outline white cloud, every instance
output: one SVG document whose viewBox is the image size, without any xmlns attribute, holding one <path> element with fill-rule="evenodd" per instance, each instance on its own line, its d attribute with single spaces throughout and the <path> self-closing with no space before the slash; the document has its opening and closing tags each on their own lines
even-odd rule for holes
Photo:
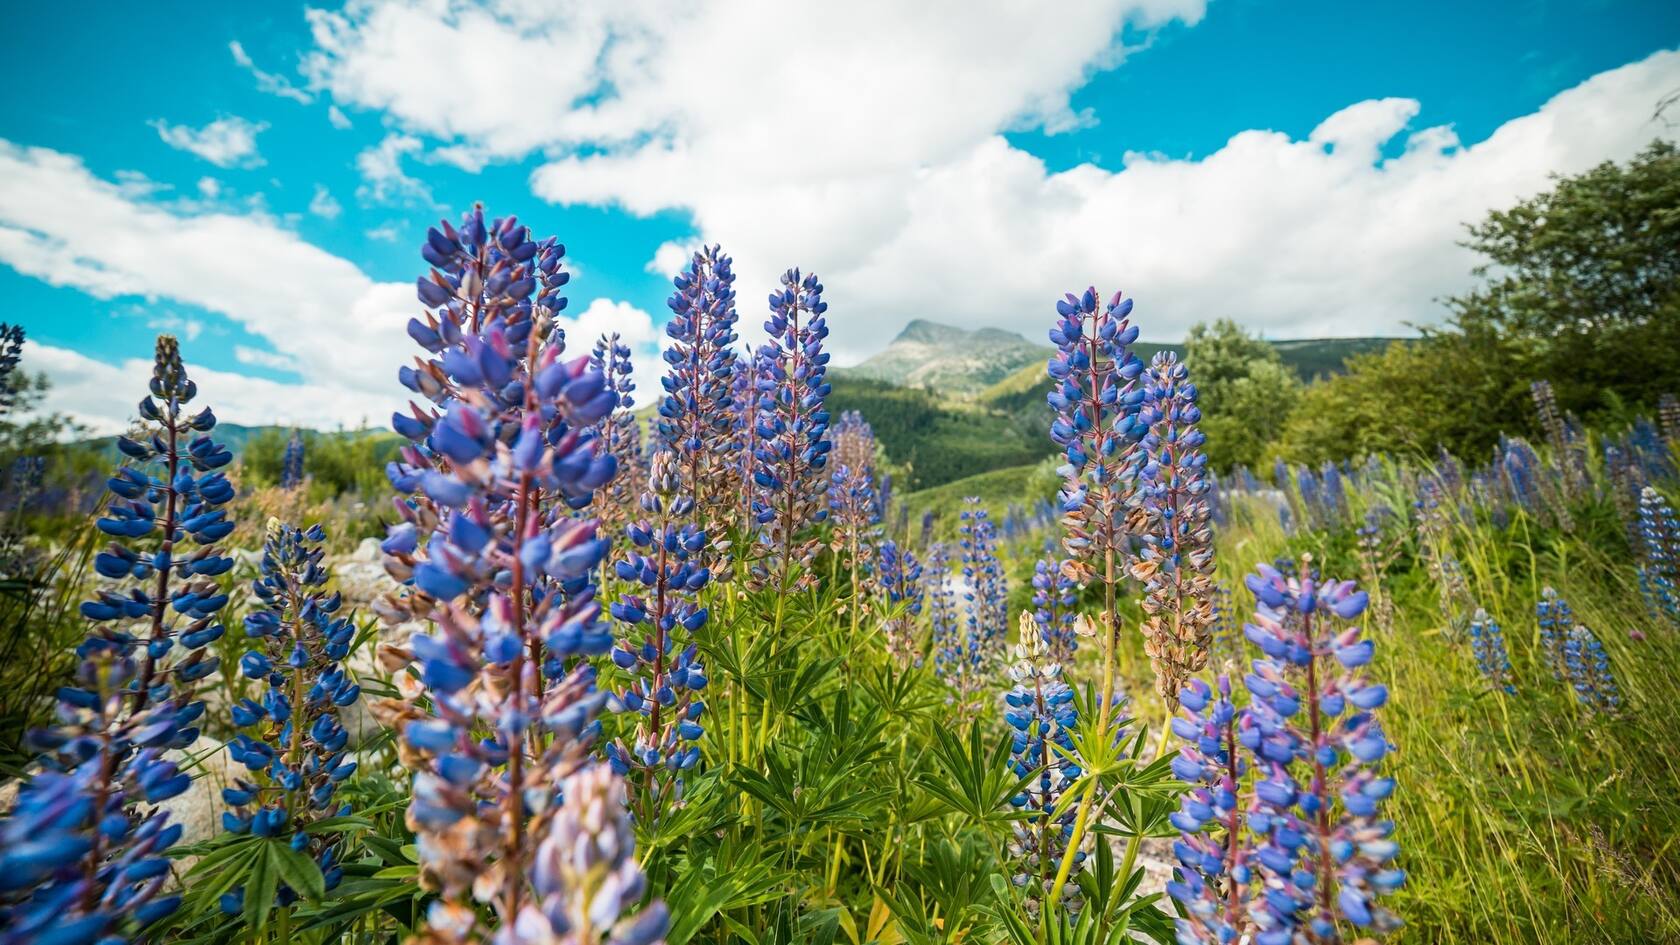
<svg viewBox="0 0 1680 945">
<path fill-rule="evenodd" d="M 659 380 L 665 369 L 660 355 L 666 341 L 663 329 L 655 325 L 650 314 L 626 302 L 596 298 L 580 313 L 573 317 L 558 317 L 555 322 L 566 332 L 568 354 L 584 354 L 590 352 L 601 337 L 617 332 L 621 342 L 631 348 L 632 378 L 636 385 L 635 400 L 638 408 L 651 403 L 660 393 Z"/>
<path fill-rule="evenodd" d="M 395 222 L 387 222 L 374 228 L 366 230 L 364 235 L 371 240 L 395 243 L 401 239 L 402 231 Z"/>
<path fill-rule="evenodd" d="M 201 320 L 172 313 L 162 313 L 148 318 L 146 327 L 155 331 L 175 334 L 184 342 L 191 343 L 201 335 L 205 327 Z"/>
<path fill-rule="evenodd" d="M 42 148 L 24 148 L 0 139 L 0 260 L 23 274 L 105 299 L 140 297 L 192 305 L 229 318 L 268 344 L 275 354 L 293 359 L 304 384 L 262 386 L 272 399 L 239 397 L 254 415 L 307 417 L 312 424 L 384 416 L 403 399 L 393 371 L 415 348 L 404 332 L 407 319 L 420 308 L 411 285 L 375 282 L 351 263 L 305 242 L 264 215 L 217 212 L 190 214 L 153 202 L 93 175 L 79 158 Z M 50 406 L 92 416 L 127 417 L 140 384 L 105 392 L 119 400 L 93 398 L 90 388 L 60 383 Z M 277 388 L 291 393 L 272 397 Z"/>
<path fill-rule="evenodd" d="M 172 148 L 189 152 L 220 167 L 257 167 L 264 163 L 257 150 L 256 136 L 270 126 L 265 122 L 252 122 L 236 116 L 218 119 L 198 130 L 184 125 L 170 125 L 162 119 L 153 120 L 150 125 L 157 130 L 161 139 Z"/>
<path fill-rule="evenodd" d="M 327 220 L 336 219 L 342 211 L 342 206 L 325 186 L 321 184 L 316 184 L 308 208 L 310 213 Z"/>
<path fill-rule="evenodd" d="M 73 351 L 28 341 L 22 356 L 33 370 L 45 371 L 54 384 L 44 410 L 66 414 L 96 435 L 123 432 L 150 380 L 152 363 L 150 356 L 125 359 L 112 365 Z M 220 421 L 251 425 L 280 424 L 326 429 L 384 423 L 385 413 L 357 413 L 342 401 L 342 391 L 333 388 L 277 382 L 230 372 L 212 370 L 191 363 L 188 358 L 188 371 L 200 389 L 195 404 L 210 405 Z"/>
<path fill-rule="evenodd" d="M 215 178 L 207 176 L 200 178 L 196 185 L 201 196 L 207 200 L 214 200 L 221 194 L 221 183 Z"/>
<path fill-rule="evenodd" d="M 234 352 L 235 359 L 238 363 L 284 371 L 297 372 L 298 363 L 292 358 L 284 355 L 253 348 L 245 345 L 235 345 Z"/>
<path fill-rule="evenodd" d="M 336 105 L 329 106 L 328 115 L 329 122 L 336 130 L 347 130 L 352 127 L 352 123 L 348 116 Z"/>
<path fill-rule="evenodd" d="M 537 194 L 558 203 L 615 206 L 640 214 L 686 209 L 695 223 L 695 237 L 662 246 L 648 266 L 668 273 L 689 243 L 719 241 L 736 258 L 746 326 L 757 322 L 753 306 L 788 264 L 817 270 L 829 288 L 834 346 L 843 359 L 868 354 L 913 315 L 1004 327 L 1041 339 L 1057 295 L 1093 281 L 1137 293 L 1145 337 L 1171 340 L 1197 320 L 1231 314 L 1272 337 L 1392 333 L 1441 318 L 1438 297 L 1465 289 L 1475 260 L 1458 244 L 1464 223 L 1547 186 L 1548 176 L 1631 155 L 1652 138 L 1676 132 L 1650 120 L 1656 102 L 1680 82 L 1680 53 L 1666 52 L 1595 77 L 1465 148 L 1449 126 L 1413 127 L 1427 104 L 1404 98 L 1351 102 L 1302 140 L 1269 130 L 1248 130 L 1197 160 L 1128 152 L 1117 169 L 1084 164 L 1057 174 L 1000 136 L 1006 129 L 1062 132 L 1107 116 L 1073 111 L 1067 97 L 1096 71 L 1119 65 L 1127 52 L 1119 31 L 1202 17 L 1202 0 L 1097 0 L 1059 5 L 1053 19 L 1032 3 L 739 2 L 670 9 L 606 1 L 539 10 L 517 0 L 355 0 L 341 13 L 311 12 L 315 48 L 302 62 L 311 83 L 340 101 L 383 111 L 408 134 L 506 159 L 541 151 L 550 158 L 531 178 Z M 534 63 L 541 101 L 503 95 L 507 61 Z"/>
<path fill-rule="evenodd" d="M 267 72 L 259 69 L 240 42 L 236 40 L 229 43 L 229 49 L 236 63 L 250 72 L 256 78 L 259 91 L 292 100 L 301 104 L 310 104 L 314 97 L 306 91 L 298 88 L 288 79 L 281 75 Z"/>
<path fill-rule="evenodd" d="M 418 137 L 401 134 L 387 134 L 377 146 L 363 150 L 357 155 L 356 164 L 364 182 L 357 192 L 358 198 L 364 201 L 380 203 L 418 201 L 430 203 L 432 199 L 430 190 L 423 182 L 406 174 L 402 166 L 403 157 L 422 151 L 423 143 Z"/>
</svg>

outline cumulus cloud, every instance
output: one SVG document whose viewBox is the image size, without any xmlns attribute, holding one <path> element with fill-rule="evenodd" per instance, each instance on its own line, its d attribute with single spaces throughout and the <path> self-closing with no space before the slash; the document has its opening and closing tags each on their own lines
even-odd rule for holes
<svg viewBox="0 0 1680 945">
<path fill-rule="evenodd" d="M 335 219 L 342 213 L 342 206 L 333 196 L 326 186 L 316 183 L 308 208 L 310 213 L 327 220 Z"/>
<path fill-rule="evenodd" d="M 252 122 L 236 116 L 216 120 L 199 129 L 184 125 L 171 125 L 160 118 L 149 123 L 169 147 L 191 153 L 220 167 L 257 167 L 264 163 L 257 150 L 256 136 L 268 128 L 267 122 Z"/>
<path fill-rule="evenodd" d="M 424 182 L 407 174 L 403 167 L 403 159 L 422 150 L 424 144 L 418 137 L 402 134 L 388 134 L 375 146 L 361 151 L 356 157 L 356 166 L 364 182 L 357 192 L 358 198 L 366 202 L 386 203 L 416 201 L 432 203 L 431 190 Z"/>
<path fill-rule="evenodd" d="M 342 11 L 309 14 L 315 47 L 302 62 L 313 86 L 344 102 L 385 111 L 406 133 L 476 154 L 513 159 L 539 150 L 549 158 L 531 177 L 534 191 L 553 202 L 618 207 L 639 215 L 681 209 L 694 220 L 694 238 L 661 245 L 647 267 L 669 273 L 691 243 L 719 241 L 736 257 L 742 298 L 756 300 L 791 263 L 819 271 L 829 288 L 834 344 L 842 359 L 866 355 L 912 316 L 1005 327 L 1041 338 L 1050 299 L 1093 281 L 1138 293 L 1145 337 L 1172 340 L 1197 320 L 1230 315 L 1273 337 L 1400 333 L 1441 316 L 1438 298 L 1467 288 L 1474 259 L 1458 244 L 1464 223 L 1547 186 L 1547 176 L 1629 156 L 1654 137 L 1676 133 L 1650 118 L 1657 101 L 1680 82 L 1680 53 L 1665 52 L 1594 77 L 1468 147 L 1448 125 L 1415 126 L 1426 105 L 1408 97 L 1349 102 L 1301 140 L 1265 128 L 1241 132 L 1212 153 L 1186 160 L 1129 152 L 1116 167 L 1085 164 L 1057 173 L 1001 136 L 1006 131 L 1063 132 L 1105 117 L 1069 108 L 1069 93 L 1126 56 L 1120 31 L 1201 19 L 1202 0 L 1096 0 L 1059 6 L 1052 29 L 1031 3 L 711 3 L 676 15 L 635 4 L 583 3 L 537 13 L 515 1 L 357 0 Z M 502 61 L 536 62 L 545 96 L 537 103 L 503 95 Z M 797 43 L 764 23 L 794 24 Z"/>
<path fill-rule="evenodd" d="M 654 402 L 661 392 L 659 381 L 665 366 L 661 358 L 665 337 L 662 328 L 655 325 L 650 314 L 626 302 L 597 298 L 575 317 L 558 317 L 555 323 L 566 332 L 568 354 L 589 352 L 601 337 L 617 332 L 621 342 L 631 348 L 632 378 L 636 385 L 635 401 L 638 409 Z"/>
<path fill-rule="evenodd" d="M 329 123 L 337 130 L 347 130 L 352 127 L 352 123 L 348 116 L 337 106 L 334 105 L 329 107 L 328 114 Z"/>
</svg>

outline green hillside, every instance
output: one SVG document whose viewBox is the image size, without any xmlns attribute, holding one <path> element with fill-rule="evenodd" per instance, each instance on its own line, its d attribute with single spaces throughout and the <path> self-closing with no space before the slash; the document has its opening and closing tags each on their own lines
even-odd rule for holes
<svg viewBox="0 0 1680 945">
<path fill-rule="evenodd" d="M 925 389 L 899 386 L 879 380 L 835 375 L 828 405 L 834 417 L 847 410 L 856 410 L 868 420 L 891 463 L 910 468 L 906 489 L 926 489 L 989 470 L 1034 463 L 1048 451 L 1049 443 L 1043 430 L 1005 411 L 967 400 L 939 397 Z"/>
</svg>

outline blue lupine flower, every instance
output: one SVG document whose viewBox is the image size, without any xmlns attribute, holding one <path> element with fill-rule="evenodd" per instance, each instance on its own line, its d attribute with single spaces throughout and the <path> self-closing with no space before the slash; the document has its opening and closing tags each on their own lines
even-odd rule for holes
<svg viewBox="0 0 1680 945">
<path fill-rule="evenodd" d="M 253 591 L 262 606 L 245 617 L 244 630 L 255 648 L 246 655 L 262 658 L 240 663 L 246 674 L 267 686 L 260 703 L 249 698 L 233 708 L 235 722 L 243 731 L 229 743 L 230 755 L 250 772 L 222 792 L 230 809 L 226 823 L 233 832 L 287 837 L 316 860 L 330 890 L 342 879 L 338 834 L 305 834 L 311 822 L 349 814 L 349 805 L 333 806 L 337 785 L 356 770 L 356 762 L 347 759 L 348 734 L 340 722 L 339 711 L 360 699 L 360 689 L 343 668 L 357 632 L 351 618 L 339 615 L 342 596 L 324 591 L 329 575 L 323 560 L 321 525 L 305 530 L 271 519 Z M 276 900 L 283 907 L 297 900 L 298 891 L 282 885 Z M 234 895 L 243 910 L 243 897 L 236 889 Z"/>
<path fill-rule="evenodd" d="M 1178 694 L 1190 677 L 1206 664 L 1213 620 L 1213 547 L 1207 495 L 1210 485 L 1205 475 L 1207 458 L 1200 448 L 1206 439 L 1197 426 L 1201 418 L 1195 385 L 1189 381 L 1188 369 L 1170 351 L 1157 354 L 1141 379 L 1142 402 L 1135 422 L 1145 430 L 1130 461 L 1136 492 L 1136 508 L 1128 520 L 1129 530 L 1141 540 L 1129 563 L 1132 575 L 1144 584 L 1142 635 L 1154 670 L 1157 692 L 1172 710 L 1176 710 Z"/>
<path fill-rule="evenodd" d="M 1596 712 L 1614 716 L 1621 710 L 1621 696 L 1607 656 L 1598 637 L 1584 625 L 1577 623 L 1564 635 L 1561 648 L 1565 679 L 1575 692 L 1580 703 Z"/>
<path fill-rule="evenodd" d="M 1248 765 L 1237 749 L 1238 712 L 1233 703 L 1229 676 L 1218 675 L 1216 689 L 1199 679 L 1190 679 L 1178 698 L 1180 716 L 1172 721 L 1172 730 L 1184 742 L 1171 764 L 1175 776 L 1191 785 L 1170 821 L 1182 834 L 1173 847 L 1178 864 L 1165 890 L 1179 904 L 1181 915 L 1177 922 L 1177 940 L 1183 945 L 1234 942 L 1246 924 L 1245 905 L 1253 873 L 1248 846 L 1242 835 L 1244 819 L 1238 794 Z"/>
<path fill-rule="evenodd" d="M 1515 693 L 1511 665 L 1500 624 L 1478 607 L 1471 621 L 1469 629 L 1472 652 L 1481 671 L 1495 687 L 1507 693 Z"/>
<path fill-rule="evenodd" d="M 586 763 L 605 698 L 585 657 L 606 654 L 612 645 L 593 583 L 610 543 L 591 518 L 575 516 L 616 473 L 616 462 L 594 431 L 618 403 L 619 394 L 587 355 L 568 359 L 554 318 L 565 306 L 564 248 L 553 238 L 536 241 L 514 216 L 490 220 L 476 207 L 455 227 L 445 221 L 429 231 L 422 254 L 433 268 L 416 286 L 427 315 L 410 321 L 409 333 L 432 358 L 399 372 L 399 381 L 431 405 L 394 418 L 394 426 L 411 441 L 387 472 L 404 499 L 385 545 L 385 567 L 410 593 L 382 605 L 386 619 L 428 619 L 434 630 L 413 636 L 407 650 L 386 649 L 385 664 L 418 663 L 418 683 L 407 700 L 376 703 L 382 722 L 402 734 L 404 761 L 417 769 L 409 812 L 425 874 L 440 894 L 440 908 L 463 910 L 467 920 L 428 932 L 455 941 L 481 937 L 471 903 L 488 898 L 503 929 L 512 928 L 528 903 L 533 850 L 563 779 Z"/>
<path fill-rule="evenodd" d="M 1237 739 L 1255 758 L 1257 807 L 1248 820 L 1251 830 L 1262 839 L 1254 855 L 1266 884 L 1254 914 L 1258 941 L 1288 942 L 1300 930 L 1315 940 L 1336 940 L 1338 920 L 1382 932 L 1401 923 L 1376 900 L 1403 882 L 1403 874 L 1391 864 L 1399 849 L 1392 841 L 1393 822 L 1378 818 L 1377 807 L 1393 791 L 1394 781 L 1379 774 L 1380 762 L 1392 749 L 1374 713 L 1387 701 L 1387 689 L 1360 673 L 1374 649 L 1359 626 L 1344 626 L 1364 614 L 1369 598 L 1352 583 L 1285 577 L 1276 569 L 1264 564 L 1245 581 L 1259 603 L 1245 634 L 1264 654 L 1244 679 L 1253 701 Z"/>
<path fill-rule="evenodd" d="M 606 748 L 613 769 L 630 779 L 636 809 L 644 823 L 651 823 L 681 798 L 683 772 L 699 763 L 700 720 L 706 706 L 700 696 L 708 681 L 692 637 L 708 620 L 708 610 L 697 605 L 695 595 L 709 583 L 710 571 L 699 562 L 708 537 L 692 523 L 692 499 L 679 492 L 678 455 L 663 449 L 654 455 L 649 487 L 639 501 L 644 517 L 626 528 L 631 547 L 615 565 L 618 579 L 640 585 L 646 592 L 626 594 L 610 606 L 613 616 L 626 626 L 626 637 L 612 650 L 612 662 L 632 675 L 631 684 L 608 701 L 613 710 L 641 715 L 631 744 L 618 740 Z"/>
<path fill-rule="evenodd" d="M 926 564 L 924 569 L 930 613 L 931 646 L 936 674 L 949 681 L 961 673 L 965 650 L 963 626 L 957 603 L 957 592 L 952 581 L 952 566 L 949 547 L 942 542 L 936 542 L 929 547 Z"/>
<path fill-rule="evenodd" d="M 665 903 L 657 899 L 635 912 L 648 886 L 635 856 L 635 832 L 626 810 L 625 781 L 612 771 L 596 765 L 568 777 L 560 788 L 558 808 L 537 844 L 532 867 L 532 898 L 494 941 L 504 945 L 661 945 L 670 923 Z M 433 929 L 461 916 L 444 914 L 432 918 Z"/>
<path fill-rule="evenodd" d="M 969 710 L 977 709 L 994 661 L 1002 654 L 1007 625 L 1007 582 L 996 553 L 996 537 L 988 512 L 980 506 L 977 498 L 967 497 L 960 515 L 960 535 L 963 613 L 962 637 L 951 641 L 954 650 L 936 665 L 953 691 L 948 696 L 954 703 Z"/>
<path fill-rule="evenodd" d="M 1055 810 L 1064 792 L 1082 775 L 1078 754 L 1071 734 L 1078 724 L 1073 692 L 1062 678 L 1062 666 L 1052 658 L 1046 641 L 1033 615 L 1023 612 L 1019 624 L 1020 640 L 1015 649 L 1016 662 L 1007 671 L 1014 686 L 1006 693 L 1004 718 L 1011 735 L 1010 770 L 1019 778 L 1038 772 L 1010 802 L 1030 815 L 1026 819 L 1013 821 L 1009 847 L 1014 884 L 1024 890 L 1027 912 L 1036 915 L 1073 837 L 1075 813 L 1071 807 L 1057 814 Z M 1057 905 L 1072 915 L 1083 905 L 1077 883 L 1064 884 Z M 1074 852 L 1076 866 L 1086 859 L 1084 850 Z"/>
<path fill-rule="evenodd" d="M 279 484 L 282 489 L 292 489 L 301 486 L 305 479 L 305 445 L 299 433 L 295 429 L 283 448 Z"/>
<path fill-rule="evenodd" d="M 874 574 L 876 585 L 887 601 L 890 614 L 883 626 L 888 652 L 901 664 L 921 665 L 921 651 L 915 630 L 924 605 L 923 566 L 908 548 L 901 551 L 895 541 L 887 540 L 879 546 Z"/>
<path fill-rule="evenodd" d="M 1034 617 L 1049 649 L 1050 658 L 1057 663 L 1070 663 L 1077 648 L 1074 626 L 1077 615 L 1078 589 L 1077 583 L 1065 573 L 1065 560 L 1053 556 L 1047 544 L 1046 555 L 1037 560 L 1032 580 Z"/>
<path fill-rule="evenodd" d="M 1541 651 L 1555 679 L 1561 680 L 1565 678 L 1564 643 L 1569 632 L 1575 625 L 1574 615 L 1568 603 L 1552 587 L 1543 587 L 1540 600 L 1536 603 L 1536 613 Z"/>
<path fill-rule="evenodd" d="M 218 666 L 203 648 L 224 634 L 215 616 L 229 599 L 213 579 L 232 564 L 214 546 L 234 525 L 221 508 L 234 494 L 222 471 L 233 455 L 208 437 L 217 420 L 209 409 L 186 414 L 197 387 L 186 375 L 175 338 L 159 336 L 149 394 L 138 410 L 150 427 L 144 438 L 119 437 L 119 449 L 130 461 L 108 481 L 114 497 L 96 526 L 114 539 L 95 562 L 96 572 L 109 581 L 80 610 L 93 626 L 77 653 L 81 660 L 71 684 L 59 690 L 59 725 L 29 734 L 43 770 L 21 787 L 15 807 L 0 823 L 0 925 L 7 945 L 40 942 L 126 942 L 176 911 L 181 897 L 163 894 L 168 875 L 166 853 L 183 831 L 156 805 L 186 790 L 191 779 L 163 754 L 195 743 L 203 704 L 193 699 L 194 685 Z"/>
<path fill-rule="evenodd" d="M 695 524 L 716 531 L 714 523 L 735 518 L 726 512 L 735 506 L 734 466 L 738 464 L 744 443 L 736 434 L 735 425 L 743 406 L 751 407 L 758 399 L 749 386 L 751 373 L 740 369 L 733 346 L 737 339 L 733 260 L 714 244 L 693 253 L 687 268 L 673 279 L 675 290 L 666 303 L 674 314 L 665 331 L 671 340 L 663 355 L 667 367 L 656 425 L 658 445 L 676 454 L 680 474 L 694 502 Z"/>
<path fill-rule="evenodd" d="M 599 338 L 590 356 L 591 367 L 602 372 L 607 388 L 617 395 L 617 406 L 593 428 L 600 448 L 613 457 L 617 471 L 611 480 L 596 491 L 590 506 L 590 513 L 604 534 L 616 534 L 621 532 L 646 485 L 648 472 L 641 436 L 641 422 L 631 413 L 635 405 L 632 356 L 631 348 L 622 342 L 618 333 L 614 332 Z"/>
<path fill-rule="evenodd" d="M 1638 529 L 1641 540 L 1643 564 L 1640 569 L 1641 587 L 1650 610 L 1661 615 L 1670 625 L 1680 627 L 1680 524 L 1668 502 L 1653 488 L 1647 486 L 1640 492 Z"/>
<path fill-rule="evenodd" d="M 802 275 L 796 268 L 781 276 L 782 289 L 769 295 L 771 317 L 763 324 L 769 338 L 755 360 L 757 414 L 754 421 L 752 517 L 759 531 L 761 558 L 752 565 L 755 578 L 785 593 L 797 576 L 800 587 L 815 581 L 807 568 L 819 548 L 816 537 L 801 538 L 809 526 L 826 520 L 827 463 L 832 444 L 828 436 L 829 414 L 824 405 L 831 388 L 825 377 L 830 356 L 821 349 L 828 330 L 824 314 L 828 307 L 821 297 L 823 287 L 814 273 Z"/>
</svg>

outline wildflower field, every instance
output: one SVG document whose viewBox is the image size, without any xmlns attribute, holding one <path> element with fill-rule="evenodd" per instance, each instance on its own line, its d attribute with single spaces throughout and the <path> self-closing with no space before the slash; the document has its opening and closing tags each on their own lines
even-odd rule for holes
<svg viewBox="0 0 1680 945">
<path fill-rule="evenodd" d="M 1075 944 L 1680 942 L 1680 429 L 1680 406 L 1654 366 L 1606 405 L 1577 374 L 1542 375 L 1511 322 L 1473 369 L 1514 365 L 1496 396 L 1434 391 L 1483 426 L 1419 426 L 1377 443 L 1334 430 L 1432 408 L 1382 379 L 1401 362 L 1424 365 L 1418 385 L 1451 385 L 1489 324 L 1466 302 L 1457 333 L 1373 353 L 1242 422 L 1192 340 L 1141 357 L 1149 294 L 1082 288 L 1045 301 L 1041 328 L 1051 347 L 1028 379 L 1043 461 L 913 491 L 893 487 L 910 469 L 874 433 L 876 419 L 836 404 L 822 279 L 790 268 L 765 300 L 737 298 L 732 258 L 716 245 L 696 250 L 672 279 L 660 390 L 636 389 L 631 350 L 618 336 L 570 337 L 556 325 L 571 281 L 564 245 L 477 206 L 426 231 L 406 349 L 378 368 L 410 403 L 383 431 L 221 444 L 216 413 L 186 368 L 190 343 L 164 334 L 127 434 L 15 457 L 4 537 L 0 943 L 303 943 L 1071 945 Z M 1586 331 L 1634 345 L 1616 331 L 1675 331 L 1675 245 L 1659 235 L 1657 315 Z M 11 398 L 30 401 L 21 327 L 7 327 L 0 359 Z M 1634 166 L 1594 174 L 1679 176 L 1673 147 L 1657 145 Z M 1378 420 L 1345 419 L 1369 388 L 1387 398 Z M 1672 182 L 1654 197 L 1675 235 Z M 742 343 L 740 320 L 763 321 L 762 344 Z M 1240 383 L 1277 375 L 1265 358 Z"/>
</svg>

